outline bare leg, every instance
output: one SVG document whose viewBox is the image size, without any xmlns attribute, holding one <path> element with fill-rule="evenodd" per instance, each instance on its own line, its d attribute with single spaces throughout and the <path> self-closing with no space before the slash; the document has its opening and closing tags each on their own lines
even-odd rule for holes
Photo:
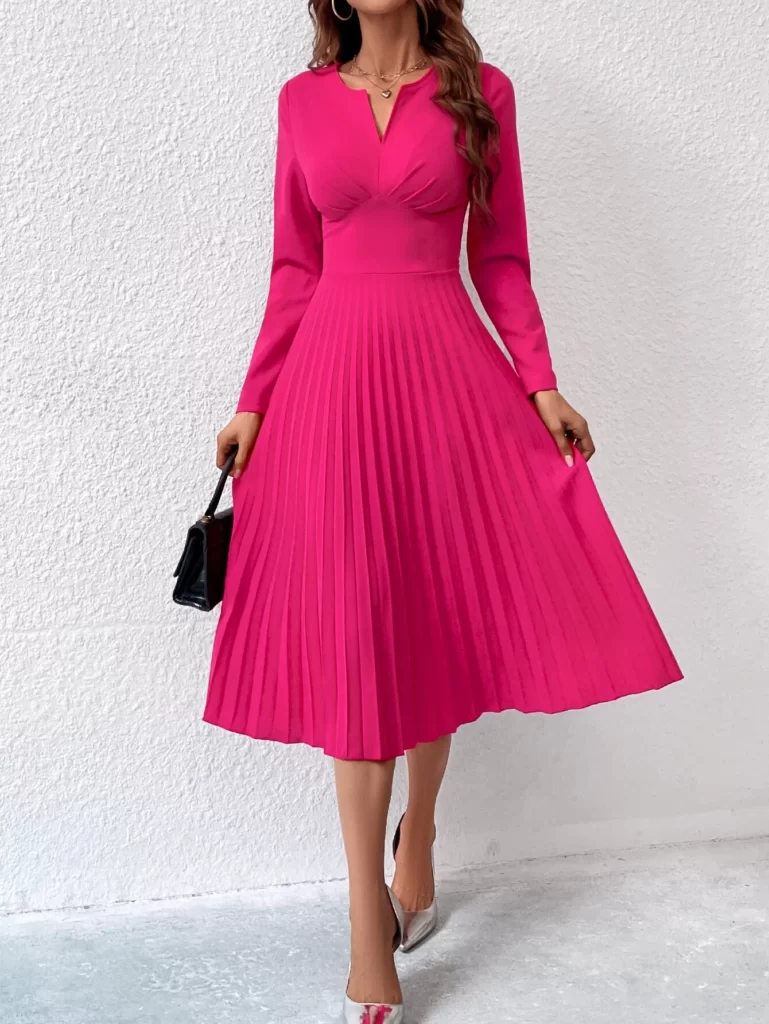
<svg viewBox="0 0 769 1024">
<path fill-rule="evenodd" d="M 351 972 L 347 995 L 355 1002 L 400 1003 L 402 997 L 393 955 L 393 939 L 397 924 L 386 890 L 384 872 L 384 849 L 387 820 L 395 762 L 355 761 L 335 760 L 335 777 L 340 818 L 348 866 L 350 902 L 351 944 Z"/>
<path fill-rule="evenodd" d="M 407 913 L 427 909 L 434 899 L 434 885 L 430 856 L 434 833 L 434 822 L 436 803 L 447 765 L 450 750 L 451 736 L 445 736 L 436 741 L 420 745 L 407 752 L 408 774 L 408 804 L 402 824 L 397 857 L 397 865 L 392 887 Z"/>
</svg>

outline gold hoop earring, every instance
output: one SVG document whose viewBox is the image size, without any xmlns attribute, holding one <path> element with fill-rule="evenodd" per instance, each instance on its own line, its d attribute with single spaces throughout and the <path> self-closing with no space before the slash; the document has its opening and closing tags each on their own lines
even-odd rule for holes
<svg viewBox="0 0 769 1024">
<path fill-rule="evenodd" d="M 335 0 L 331 0 L 331 5 L 333 13 L 338 20 L 345 21 L 350 20 L 353 16 L 354 12 L 354 8 L 350 4 L 350 11 L 347 17 L 343 18 L 340 16 L 336 8 Z"/>
</svg>

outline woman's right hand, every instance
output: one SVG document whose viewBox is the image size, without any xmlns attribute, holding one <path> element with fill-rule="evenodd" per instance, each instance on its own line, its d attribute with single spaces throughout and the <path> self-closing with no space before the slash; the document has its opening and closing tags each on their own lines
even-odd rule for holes
<svg viewBox="0 0 769 1024">
<path fill-rule="evenodd" d="M 236 414 L 228 424 L 217 434 L 217 457 L 216 464 L 219 469 L 223 469 L 229 451 L 237 444 L 238 450 L 236 457 L 229 475 L 233 477 L 239 477 L 246 467 L 261 428 L 263 420 L 263 413 L 241 412 Z"/>
</svg>

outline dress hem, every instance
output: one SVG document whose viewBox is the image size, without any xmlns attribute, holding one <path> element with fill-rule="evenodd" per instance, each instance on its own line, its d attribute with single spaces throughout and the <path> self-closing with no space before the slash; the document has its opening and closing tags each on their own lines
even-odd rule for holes
<svg viewBox="0 0 769 1024">
<path fill-rule="evenodd" d="M 571 702 L 563 706 L 518 706 L 511 704 L 496 708 L 486 708 L 471 716 L 463 717 L 452 727 L 442 727 L 435 733 L 428 731 L 402 746 L 381 752 L 378 756 L 364 756 L 361 752 L 341 753 L 330 745 L 317 740 L 297 735 L 288 737 L 237 728 L 222 722 L 206 711 L 200 718 L 203 722 L 239 735 L 247 736 L 251 739 L 288 745 L 301 745 L 320 750 L 327 756 L 342 760 L 387 761 L 401 756 L 418 745 L 433 742 L 447 735 L 454 735 L 462 726 L 474 723 L 487 714 L 498 715 L 508 711 L 516 711 L 521 714 L 540 714 L 555 715 L 610 703 L 627 697 L 660 690 L 684 679 L 683 673 L 679 673 L 658 683 L 651 684 L 647 683 L 601 698 L 590 699 L 580 703 Z"/>
</svg>

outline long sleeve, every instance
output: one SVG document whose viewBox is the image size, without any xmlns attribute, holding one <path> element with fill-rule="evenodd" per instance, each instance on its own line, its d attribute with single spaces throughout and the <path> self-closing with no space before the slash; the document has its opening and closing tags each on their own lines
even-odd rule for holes
<svg viewBox="0 0 769 1024">
<path fill-rule="evenodd" d="M 500 125 L 498 173 L 493 186 L 490 207 L 494 220 L 490 222 L 479 212 L 473 212 L 469 220 L 467 245 L 470 274 L 484 308 L 509 352 L 527 394 L 557 388 L 541 312 L 532 287 L 523 188 L 517 134 L 514 90 L 510 79 L 496 68 L 486 96 Z"/>
<path fill-rule="evenodd" d="M 273 248 L 270 285 L 264 314 L 236 410 L 265 413 L 275 384 L 297 329 L 315 290 L 322 268 L 322 231 L 320 214 L 310 198 L 304 176 L 296 157 L 290 117 L 287 82 L 281 89 L 278 102 L 278 133 L 274 193 Z"/>
</svg>

